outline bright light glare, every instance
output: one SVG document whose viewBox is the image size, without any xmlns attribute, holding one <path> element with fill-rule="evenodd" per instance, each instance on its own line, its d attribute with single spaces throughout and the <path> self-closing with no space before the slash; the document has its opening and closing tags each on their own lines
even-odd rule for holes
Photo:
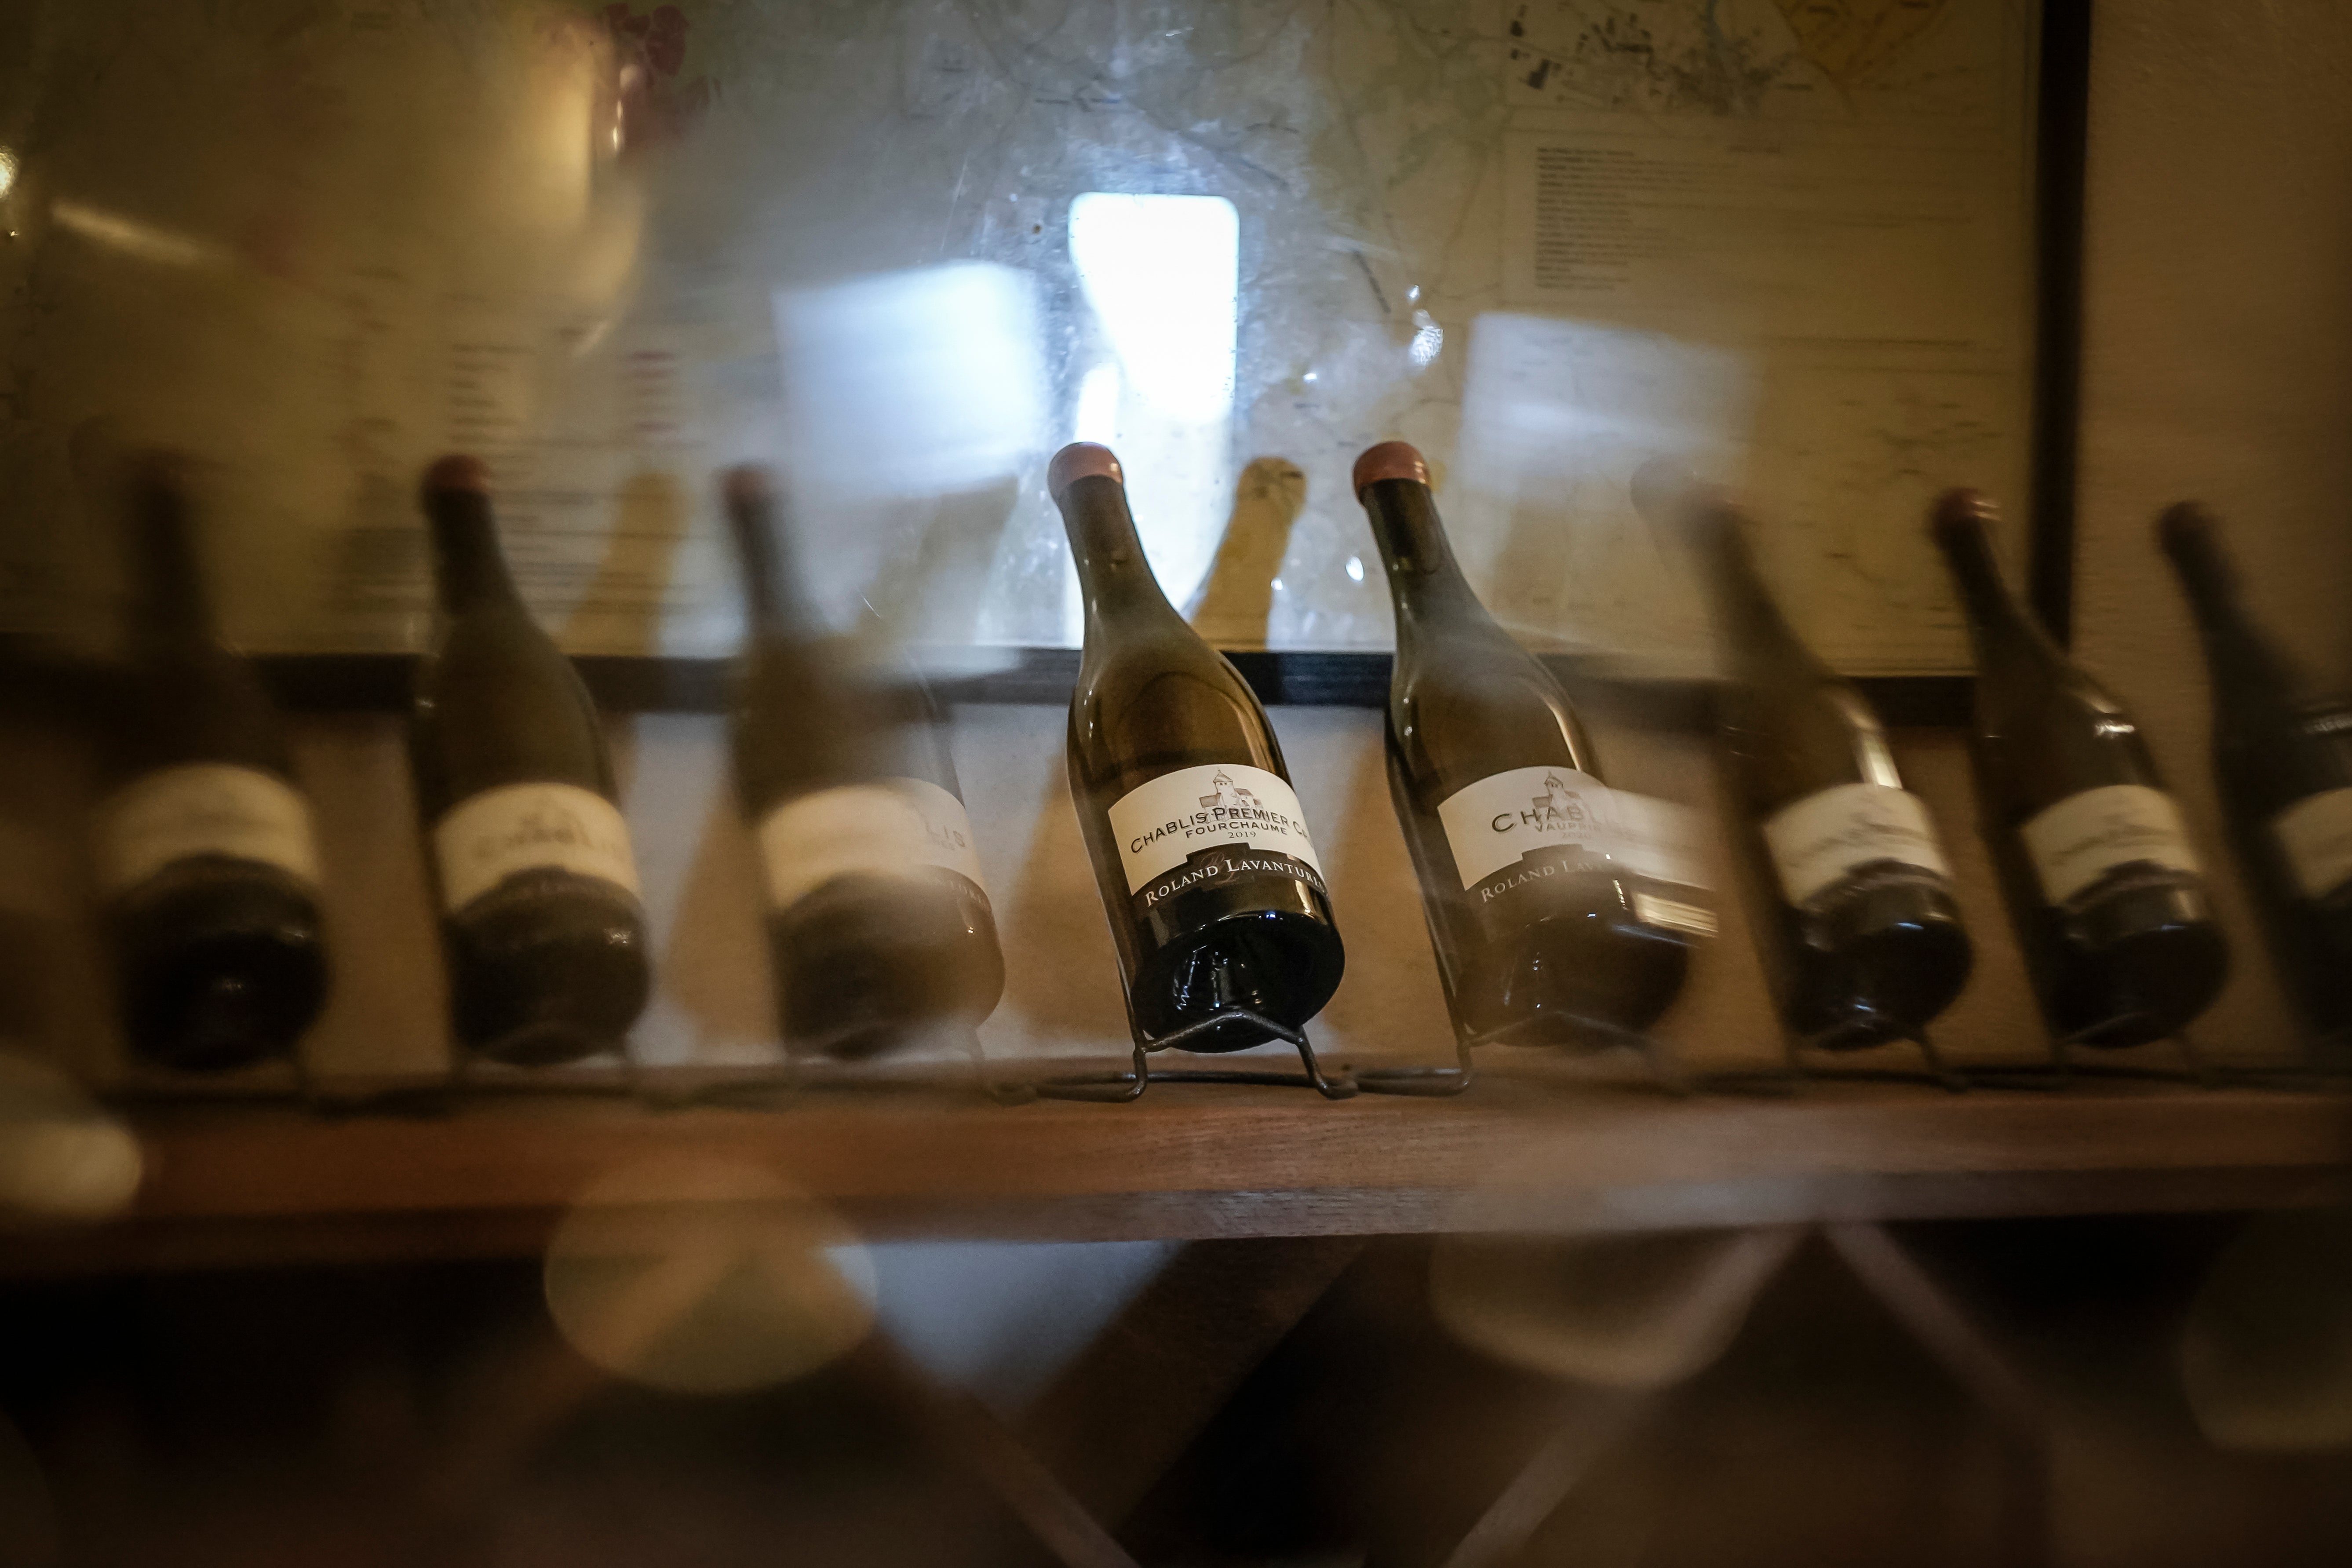
<svg viewBox="0 0 2352 1568">
<path fill-rule="evenodd" d="M 183 267 L 225 266 L 234 260 L 229 252 L 218 245 L 70 200 L 58 200 L 50 211 L 58 226 L 90 241 L 135 258 L 161 265 Z"/>
<path fill-rule="evenodd" d="M 1223 419 L 1233 406 L 1236 358 L 1239 225 L 1234 205 L 1222 197 L 1085 194 L 1074 200 L 1070 219 L 1070 248 L 1083 289 L 1118 355 L 1129 384 L 1151 407 L 1183 424 L 1208 424 Z"/>
<path fill-rule="evenodd" d="M 1409 348 L 1409 355 L 1416 370 L 1424 369 L 1435 360 L 1442 349 L 1444 339 L 1444 330 L 1426 310 L 1415 310 L 1413 316 L 1417 330 Z"/>
<path fill-rule="evenodd" d="M 988 263 L 961 263 L 874 276 L 827 288 L 777 293 L 774 302 L 793 437 L 796 479 L 832 495 L 908 497 L 952 493 L 1014 473 L 1046 445 L 1042 336 L 1034 280 L 1026 272 Z"/>
<path fill-rule="evenodd" d="M 1347 574 L 1352 582 L 1360 583 L 1364 580 L 1364 567 L 1360 556 L 1351 555 L 1346 564 Z"/>
<path fill-rule="evenodd" d="M 1177 604 L 1186 603 L 1206 575 L 1233 503 L 1230 430 L 1234 401 L 1239 274 L 1239 224 L 1234 205 L 1220 197 L 1088 193 L 1072 203 L 1068 241 L 1083 294 L 1116 358 L 1118 382 L 1082 382 L 1077 414 L 1083 432 L 1113 427 L 1145 547 L 1163 591 Z"/>
<path fill-rule="evenodd" d="M 1081 384 L 1076 403 L 1073 439 L 1116 447 L 1118 435 L 1118 407 L 1123 384 L 1118 363 L 1108 361 L 1088 370 Z"/>
<path fill-rule="evenodd" d="M 13 187 L 16 178 L 17 164 L 15 153 L 7 148 L 0 147 L 0 197 L 5 197 Z"/>
</svg>

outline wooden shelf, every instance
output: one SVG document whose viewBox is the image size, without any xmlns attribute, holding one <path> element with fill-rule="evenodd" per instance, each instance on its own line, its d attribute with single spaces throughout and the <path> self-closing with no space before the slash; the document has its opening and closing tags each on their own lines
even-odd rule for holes
<svg viewBox="0 0 2352 1568">
<path fill-rule="evenodd" d="M 824 1202 L 866 1236 L 1076 1239 L 1332 1235 L 1509 1229 L 1571 1230 L 2295 1205 L 2352 1197 L 2352 1099 L 2306 1091 L 2135 1087 L 1955 1094 L 1927 1086 L 1818 1084 L 1793 1097 L 1673 1099 L 1655 1092 L 1490 1077 L 1463 1100 L 1323 1101 L 1302 1090 L 1164 1084 L 1133 1105 L 994 1105 L 982 1099 L 817 1094 L 780 1110 L 652 1110 L 626 1100 L 514 1099 L 468 1104 L 438 1117 L 327 1117 L 285 1104 L 181 1105 L 131 1111 L 148 1165 L 134 1215 L 108 1226 L 0 1238 L 0 1271 L 217 1266 L 393 1257 L 530 1254 L 589 1183 L 635 1162 L 693 1159 L 751 1165 Z"/>
</svg>

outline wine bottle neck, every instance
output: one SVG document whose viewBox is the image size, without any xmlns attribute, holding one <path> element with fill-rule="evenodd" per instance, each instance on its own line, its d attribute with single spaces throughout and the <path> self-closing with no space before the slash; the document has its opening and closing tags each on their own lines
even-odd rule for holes
<svg viewBox="0 0 2352 1568">
<path fill-rule="evenodd" d="M 1944 528 L 1937 534 L 1978 647 L 1980 663 L 1993 650 L 2031 648 L 2062 663 L 2064 656 L 2004 583 L 1988 532 L 1979 525 Z"/>
<path fill-rule="evenodd" d="M 1361 497 L 1402 624 L 1439 611 L 1456 612 L 1466 605 L 1486 616 L 1451 550 L 1429 487 L 1410 479 L 1384 479 L 1366 485 Z"/>
<path fill-rule="evenodd" d="M 2210 541 L 2201 539 L 2174 543 L 2171 552 L 2176 573 L 2183 585 L 2206 650 L 2217 698 L 2234 702 L 2288 700 L 2302 684 L 2299 673 L 2247 616 L 2239 595 L 2235 575 Z"/>
<path fill-rule="evenodd" d="M 1716 605 L 1727 646 L 1742 652 L 1811 663 L 1815 661 L 1762 580 L 1747 539 L 1736 517 L 1727 511 L 1711 511 L 1701 521 L 1700 545 L 1706 583 Z"/>
<path fill-rule="evenodd" d="M 185 498 L 173 487 L 159 483 L 142 486 L 133 511 L 137 634 L 147 640 L 176 643 L 214 640 L 215 626 L 200 565 Z"/>
<path fill-rule="evenodd" d="M 444 492 L 432 499 L 429 520 L 436 559 L 438 596 L 444 609 L 453 613 L 481 606 L 521 603 L 500 547 L 488 496 L 467 492 Z"/>
<path fill-rule="evenodd" d="M 1154 607 L 1173 613 L 1146 559 L 1123 488 L 1115 479 L 1096 475 L 1072 480 L 1063 497 L 1063 514 L 1089 616 Z"/>
<path fill-rule="evenodd" d="M 744 583 L 749 632 L 755 640 L 809 637 L 820 633 L 819 618 L 802 584 L 788 534 L 766 509 L 739 510 L 733 519 L 735 539 Z"/>
</svg>

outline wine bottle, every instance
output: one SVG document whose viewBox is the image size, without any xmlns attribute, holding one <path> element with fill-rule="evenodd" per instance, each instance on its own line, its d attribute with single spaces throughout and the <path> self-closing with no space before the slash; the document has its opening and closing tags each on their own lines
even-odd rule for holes
<svg viewBox="0 0 2352 1568">
<path fill-rule="evenodd" d="M 724 495 L 745 579 L 750 625 L 733 704 L 732 742 L 739 798 L 761 849 L 781 1027 L 786 1042 L 845 1057 L 869 1056 L 954 1024 L 967 1030 L 986 1017 L 1003 994 L 1004 965 L 971 828 L 938 714 L 927 689 L 911 668 L 882 679 L 858 673 L 804 595 L 792 568 L 775 486 L 764 470 L 746 466 L 728 474 Z"/>
<path fill-rule="evenodd" d="M 126 1040 L 142 1058 L 175 1069 L 224 1069 L 290 1053 L 322 1008 L 330 976 L 317 891 L 320 869 L 308 805 L 296 782 L 279 718 L 251 667 L 219 641 L 199 572 L 185 479 L 177 458 L 155 453 L 139 461 L 131 477 L 129 518 L 135 586 L 130 668 L 103 731 L 110 790 L 95 816 L 95 864 Z"/>
<path fill-rule="evenodd" d="M 1049 489 L 1065 520 L 1086 603 L 1084 649 L 1069 716 L 1068 764 L 1073 795 L 1118 953 L 1132 1020 L 1149 1041 L 1199 1025 L 1186 1049 L 1237 1051 L 1276 1037 L 1243 1013 L 1297 1029 L 1319 1011 L 1338 987 L 1345 960 L 1317 853 L 1265 712 L 1244 680 L 1171 608 L 1150 571 L 1129 511 L 1119 465 L 1108 448 L 1083 442 L 1063 447 L 1049 467 Z"/>
<path fill-rule="evenodd" d="M 2213 764 L 2224 815 L 2298 1002 L 2315 1028 L 2331 1033 L 2352 1022 L 2352 699 L 2317 689 L 2248 617 L 2211 516 L 2189 502 L 2168 510 L 2158 521 L 2159 539 L 2189 599 L 2211 672 Z"/>
<path fill-rule="evenodd" d="M 1973 952 L 1949 884 L 1949 869 L 1925 803 L 1906 790 L 1881 721 L 1853 685 L 1831 670 L 1799 637 L 1762 581 L 1747 541 L 1742 512 L 1722 494 L 1655 465 L 1636 477 L 1635 499 L 1645 518 L 1683 531 L 1696 548 L 1717 626 L 1721 680 L 1717 692 L 1718 752 L 1752 879 L 1769 973 L 1786 1022 L 1801 1042 L 1830 1049 L 1862 1048 L 1916 1037 L 1957 997 L 1970 971 Z"/>
<path fill-rule="evenodd" d="M 1491 617 L 1452 557 L 1419 452 L 1402 442 L 1374 445 L 1358 458 L 1352 477 L 1390 581 L 1397 638 L 1385 731 L 1391 795 L 1415 868 L 1448 1005 L 1462 1038 L 1477 1042 L 1507 1030 L 1511 1043 L 1597 1046 L 1623 1040 L 1654 1022 L 1680 992 L 1692 937 L 1713 933 L 1713 913 L 1692 897 L 1701 874 L 1688 868 L 1688 827 L 1677 808 L 1612 791 L 1603 782 L 1594 748 L 1556 679 Z"/>
<path fill-rule="evenodd" d="M 2166 792 L 2137 725 L 2117 700 L 2067 658 L 2003 584 L 1988 532 L 1994 508 L 1973 492 L 1958 489 L 1939 500 L 1933 513 L 1934 533 L 1948 560 L 1969 623 L 1978 665 L 1971 751 L 1984 828 L 2045 1016 L 2061 1039 L 2101 1046 L 2137 1045 L 2174 1034 L 2209 1005 L 2227 975 L 2227 953 L 2179 806 Z"/>
<path fill-rule="evenodd" d="M 547 1065 L 619 1047 L 648 998 L 646 938 L 633 856 L 598 717 L 574 668 L 529 614 L 509 574 L 495 531 L 486 466 L 468 457 L 439 460 L 425 477 L 422 503 L 431 527 L 441 620 L 433 649 L 419 669 L 410 736 L 413 772 L 436 879 L 456 1035 L 467 1049 L 517 1065 Z"/>
</svg>

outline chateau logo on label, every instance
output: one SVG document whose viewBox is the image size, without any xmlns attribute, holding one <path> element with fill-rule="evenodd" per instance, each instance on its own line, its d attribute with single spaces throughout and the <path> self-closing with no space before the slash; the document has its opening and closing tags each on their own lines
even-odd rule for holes
<svg viewBox="0 0 2352 1568">
<path fill-rule="evenodd" d="M 1106 816 L 1118 847 L 1129 893 L 1139 893 L 1156 879 L 1205 849 L 1230 846 L 1281 854 L 1319 872 L 1320 867 L 1297 797 L 1287 782 L 1272 772 L 1243 764 L 1212 764 L 1171 771 L 1136 787 L 1110 806 Z"/>
<path fill-rule="evenodd" d="M 2063 906 L 2119 866 L 2143 864 L 2194 876 L 2200 870 L 2177 805 L 2165 793 L 2147 785 L 2117 784 L 2079 792 L 2046 808 L 2025 824 L 2021 834 L 2046 899 L 2053 906 Z"/>
<path fill-rule="evenodd" d="M 1592 776 L 1572 769 L 1524 768 L 1492 775 L 1459 791 L 1439 805 L 1438 815 L 1465 890 L 1474 889 L 1493 874 L 1538 849 L 1573 845 L 1596 857 L 1611 857 L 1620 846 L 1617 803 L 1612 792 Z"/>
<path fill-rule="evenodd" d="M 472 796 L 443 817 L 432 835 L 445 908 L 455 912 L 515 874 L 538 869 L 560 869 L 612 882 L 634 895 L 640 891 L 627 828 L 617 808 L 594 792 L 567 784 L 536 784 L 500 787 Z"/>
<path fill-rule="evenodd" d="M 2308 796 L 2276 815 L 2271 825 L 2299 889 L 2306 899 L 2323 899 L 2352 879 L 2352 788 L 2337 788 Z"/>
<path fill-rule="evenodd" d="M 1762 831 L 1784 893 L 1790 903 L 1799 907 L 1864 866 L 1894 862 L 1943 877 L 1950 875 L 1924 804 L 1908 792 L 1890 785 L 1857 782 L 1822 790 L 1782 809 L 1764 823 Z"/>
<path fill-rule="evenodd" d="M 940 869 L 960 875 L 985 900 L 984 884 L 966 807 L 952 793 L 929 781 L 900 778 L 821 790 L 778 805 L 762 819 L 757 830 L 772 908 L 782 910 L 836 877 L 856 874 L 908 876 Z"/>
<path fill-rule="evenodd" d="M 174 862 L 201 856 L 221 856 L 268 865 L 310 883 L 319 879 L 318 858 L 307 805 L 299 793 L 279 778 L 259 770 L 229 764 L 200 763 L 168 768 L 138 780 L 117 794 L 98 814 L 97 850 L 99 881 L 110 895 L 134 887 Z"/>
</svg>

